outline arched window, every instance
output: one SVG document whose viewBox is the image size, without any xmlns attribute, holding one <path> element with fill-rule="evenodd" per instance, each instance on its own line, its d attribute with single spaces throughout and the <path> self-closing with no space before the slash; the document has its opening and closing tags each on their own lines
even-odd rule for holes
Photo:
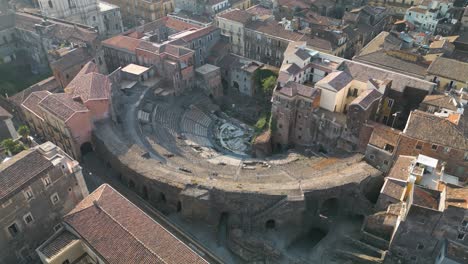
<svg viewBox="0 0 468 264">
<path fill-rule="evenodd" d="M 266 221 L 265 225 L 266 229 L 274 229 L 276 226 L 275 220 L 271 219 L 267 220 L 269 221 Z"/>
</svg>

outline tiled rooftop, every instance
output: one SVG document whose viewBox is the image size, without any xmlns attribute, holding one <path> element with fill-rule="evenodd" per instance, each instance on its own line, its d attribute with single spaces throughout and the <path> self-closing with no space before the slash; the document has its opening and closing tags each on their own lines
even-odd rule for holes
<svg viewBox="0 0 468 264">
<path fill-rule="evenodd" d="M 20 190 L 33 179 L 53 167 L 52 163 L 47 159 L 36 149 L 30 149 L 21 152 L 10 159 L 0 164 L 0 202 L 4 199 L 8 199 L 9 196 Z"/>
<path fill-rule="evenodd" d="M 68 224 L 109 263 L 208 263 L 185 244 L 120 194 L 111 187 L 104 184 L 78 204 L 76 208 L 64 217 L 64 221 Z"/>
</svg>

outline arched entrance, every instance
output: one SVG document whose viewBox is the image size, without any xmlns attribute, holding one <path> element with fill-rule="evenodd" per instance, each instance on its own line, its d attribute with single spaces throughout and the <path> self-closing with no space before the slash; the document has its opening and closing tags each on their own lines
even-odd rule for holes
<svg viewBox="0 0 468 264">
<path fill-rule="evenodd" d="M 135 184 L 133 180 L 129 180 L 128 185 L 129 188 L 133 190 L 135 188 Z"/>
<path fill-rule="evenodd" d="M 142 197 L 144 200 L 148 200 L 149 196 L 148 198 L 148 191 L 146 186 L 143 186 L 142 193 Z"/>
<path fill-rule="evenodd" d="M 322 204 L 320 208 L 320 215 L 328 217 L 333 217 L 337 215 L 338 213 L 339 206 L 339 202 L 337 198 L 332 198 L 325 200 Z"/>
<path fill-rule="evenodd" d="M 276 227 L 276 223 L 275 220 L 271 219 L 270 219 L 266 221 L 265 224 L 265 228 L 268 229 L 274 229 Z"/>
<path fill-rule="evenodd" d="M 217 239 L 218 245 L 223 245 L 226 243 L 228 235 L 228 229 L 229 213 L 227 212 L 222 212 L 219 219 L 218 228 Z"/>
<path fill-rule="evenodd" d="M 166 199 L 165 194 L 161 192 L 160 195 L 159 200 L 164 203 L 166 203 Z"/>
<path fill-rule="evenodd" d="M 83 156 L 89 153 L 94 151 L 91 143 L 90 142 L 87 142 L 83 143 L 80 147 L 80 151 L 82 156 Z"/>
</svg>

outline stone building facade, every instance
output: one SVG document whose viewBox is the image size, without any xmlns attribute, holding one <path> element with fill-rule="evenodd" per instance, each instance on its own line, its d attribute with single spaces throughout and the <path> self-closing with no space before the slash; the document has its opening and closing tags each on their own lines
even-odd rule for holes
<svg viewBox="0 0 468 264">
<path fill-rule="evenodd" d="M 107 0 L 107 2 L 120 7 L 123 22 L 128 26 L 135 26 L 144 24 L 161 18 L 174 11 L 174 0 L 155 0 L 151 1 L 131 0 Z"/>
<path fill-rule="evenodd" d="M 431 93 L 435 85 L 419 79 L 372 67 L 343 59 L 316 51 L 306 47 L 306 42 L 291 42 L 286 50 L 277 81 L 279 85 L 284 85 L 289 82 L 311 85 L 320 90 L 320 107 L 310 112 L 308 122 L 313 131 L 306 145 L 324 148 L 328 151 L 338 148 L 347 150 L 365 152 L 367 143 L 372 132 L 372 121 L 378 121 L 384 110 L 383 106 L 388 98 L 393 98 L 393 93 L 399 94 L 400 89 L 404 91 L 413 89 L 423 94 Z M 283 138 L 280 144 L 284 145 L 287 138 Z M 281 111 L 289 112 L 287 108 L 283 107 Z M 402 78 L 408 81 L 401 82 Z M 390 111 L 388 115 L 395 113 Z M 273 134 L 273 139 L 277 138 Z"/>
<path fill-rule="evenodd" d="M 415 110 L 411 114 L 403 131 L 391 131 L 392 137 L 388 137 L 379 130 L 374 130 L 366 152 L 366 158 L 372 164 L 379 168 L 388 168 L 388 164 L 401 155 L 405 155 L 416 156 L 421 154 L 435 158 L 446 163 L 445 168 L 446 173 L 459 177 L 462 182 L 467 181 L 467 165 L 468 155 L 467 138 L 465 137 L 461 128 L 463 120 L 458 123 L 453 123 L 449 118 L 439 117 L 433 114 Z M 377 158 L 383 156 L 386 158 Z"/>
<path fill-rule="evenodd" d="M 234 9 L 234 10 L 220 14 L 216 18 L 216 24 L 221 30 L 221 34 L 229 39 L 230 47 L 230 51 L 235 54 L 242 56 L 245 56 L 244 31 L 245 25 L 252 19 L 253 15 L 244 11 L 238 9 Z"/>
<path fill-rule="evenodd" d="M 110 69 L 114 70 L 132 63 L 141 65 L 151 68 L 150 70 L 170 82 L 175 94 L 180 94 L 195 87 L 194 79 L 195 73 L 194 68 L 205 64 L 210 53 L 220 36 L 220 31 L 218 28 L 211 26 L 200 28 L 172 18 L 163 18 L 125 33 L 103 41 L 106 63 Z"/>
<path fill-rule="evenodd" d="M 221 97 L 223 94 L 223 89 L 221 79 L 221 71 L 219 67 L 210 64 L 206 64 L 196 69 L 196 77 L 197 87 L 210 97 L 215 99 Z"/>
<path fill-rule="evenodd" d="M 278 85 L 275 89 L 272 100 L 272 118 L 276 126 L 273 138 L 273 142 L 278 145 L 276 147 L 281 149 L 284 146 L 291 144 L 308 145 L 313 139 L 312 123 L 309 120 L 311 113 L 319 107 L 320 103 L 320 90 L 312 87 L 303 85 L 295 82 L 289 82 L 283 85 Z"/>
<path fill-rule="evenodd" d="M 96 32 L 92 27 L 76 24 L 60 20 L 49 18 L 46 20 L 40 15 L 28 13 L 17 12 L 15 13 L 7 13 L 0 15 L 1 19 L 6 23 L 3 25 L 9 25 L 8 30 L 10 34 L 7 45 L 1 48 L 10 49 L 9 58 L 16 58 L 18 54 L 21 54 L 21 59 L 26 61 L 31 67 L 32 72 L 37 73 L 44 73 L 49 71 L 49 65 L 61 56 L 56 56 L 57 53 L 63 53 L 63 50 L 81 47 L 92 57 L 97 60 L 99 58 L 103 59 L 103 55 L 101 50 L 100 41 Z M 105 65 L 102 69 L 105 71 Z"/>
<path fill-rule="evenodd" d="M 228 54 L 223 56 L 217 65 L 221 68 L 221 75 L 225 84 L 227 89 L 240 93 L 244 95 L 251 96 L 258 94 L 258 81 L 256 78 L 256 74 L 259 70 L 266 69 L 265 65 L 259 62 L 248 59 L 244 57 L 239 56 L 232 54 Z"/>
<path fill-rule="evenodd" d="M 54 144 L 48 142 L 22 152 L 1 164 L 0 175 L 2 182 L 0 198 L 0 224 L 1 228 L 0 237 L 0 263 L 36 263 L 38 259 L 35 249 L 48 237 L 61 228 L 61 218 L 75 207 L 82 199 L 89 194 L 79 164 Z"/>
<path fill-rule="evenodd" d="M 99 34 L 103 36 L 107 36 L 122 32 L 123 28 L 122 20 L 119 7 L 108 3 L 95 0 L 70 0 L 66 1 L 52 0 L 38 0 L 39 5 L 41 12 L 44 16 L 66 20 L 75 23 L 86 25 L 98 29 Z"/>
<path fill-rule="evenodd" d="M 81 156 L 92 150 L 91 142 L 91 133 L 94 122 L 107 117 L 109 113 L 109 101 L 112 85 L 117 85 L 119 82 L 112 82 L 110 77 L 97 73 L 97 66 L 90 61 L 65 88 L 65 93 L 52 93 L 46 90 L 42 91 L 32 92 L 24 101 L 21 105 L 26 120 L 33 130 L 44 138 L 53 142 L 77 160 L 81 160 Z"/>
</svg>

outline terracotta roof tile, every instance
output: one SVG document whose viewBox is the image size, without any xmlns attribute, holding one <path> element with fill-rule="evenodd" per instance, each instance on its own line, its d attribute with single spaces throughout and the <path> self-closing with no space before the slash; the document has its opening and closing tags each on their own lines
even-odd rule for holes
<svg viewBox="0 0 468 264">
<path fill-rule="evenodd" d="M 185 41 L 189 42 L 193 40 L 207 35 L 215 31 L 220 30 L 219 28 L 213 26 L 209 26 L 204 28 L 198 29 L 193 31 L 193 33 L 186 35 L 180 38 L 183 39 Z"/>
<path fill-rule="evenodd" d="M 449 95 L 427 95 L 424 99 L 422 103 L 423 104 L 425 104 L 433 106 L 445 108 L 454 111 L 456 111 L 458 107 L 458 103 L 455 98 Z"/>
<path fill-rule="evenodd" d="M 312 99 L 320 95 L 320 90 L 313 87 L 304 85 L 294 82 L 287 82 L 283 87 L 277 88 L 277 91 L 282 94 L 292 97 L 298 95 Z"/>
<path fill-rule="evenodd" d="M 341 90 L 349 84 L 353 79 L 348 73 L 341 71 L 334 71 L 319 81 L 317 84 L 318 85 L 322 84 L 322 86 L 325 85 L 335 90 L 335 91 L 339 91 Z"/>
<path fill-rule="evenodd" d="M 246 29 L 247 28 L 251 30 L 260 32 L 264 34 L 270 35 L 271 37 L 275 37 L 280 38 L 291 41 L 296 41 L 301 40 L 302 37 L 303 39 L 303 34 L 301 34 L 291 31 L 289 31 L 285 29 L 280 25 L 274 22 L 268 21 L 252 21 L 246 25 Z"/>
<path fill-rule="evenodd" d="M 32 179 L 53 167 L 53 164 L 48 160 L 36 149 L 30 149 L 21 152 L 13 157 L 11 159 L 0 164 L 0 201 L 6 199 L 18 191 L 22 189 L 24 185 L 29 183 Z"/>
<path fill-rule="evenodd" d="M 396 179 L 390 178 L 386 178 L 384 185 L 382 188 L 381 193 L 398 200 L 403 201 L 405 193 L 406 193 L 407 186 L 407 182 L 404 182 Z"/>
<path fill-rule="evenodd" d="M 464 137 L 464 133 L 456 125 L 445 119 L 426 112 L 415 110 L 410 115 L 405 129 L 404 134 L 410 137 L 453 148 L 468 151 L 468 139 Z"/>
<path fill-rule="evenodd" d="M 427 74 L 439 76 L 453 80 L 456 80 L 464 83 L 468 81 L 468 63 L 452 59 L 441 57 L 437 57 L 431 64 L 427 70 Z"/>
<path fill-rule="evenodd" d="M 398 158 L 392 167 L 387 177 L 397 179 L 404 181 L 408 181 L 409 180 L 410 172 L 410 168 L 412 164 L 416 159 L 416 157 L 410 156 L 399 156 Z"/>
<path fill-rule="evenodd" d="M 366 109 L 373 104 L 376 100 L 380 100 L 381 97 L 382 99 L 382 94 L 376 89 L 369 89 L 364 92 L 355 99 L 353 100 L 351 104 L 359 105 L 360 106 L 364 109 Z"/>
<path fill-rule="evenodd" d="M 42 119 L 43 119 L 42 109 L 39 106 L 40 101 L 41 101 L 46 97 L 51 94 L 50 92 L 46 91 L 37 91 L 39 92 L 34 92 L 30 94 L 26 100 L 22 103 L 22 107 L 25 108 L 32 113 L 38 117 Z"/>
<path fill-rule="evenodd" d="M 57 94 L 51 94 L 44 98 L 39 104 L 42 109 L 46 110 L 61 120 L 66 121 L 73 116 L 76 112 L 87 112 L 89 111 L 83 104 L 73 100 L 73 95 L 64 93 Z"/>
<path fill-rule="evenodd" d="M 98 195 L 92 194 L 81 202 L 78 206 L 81 210 L 74 210 L 64 217 L 64 221 L 68 224 L 109 263 L 207 263 L 206 261 L 150 217 L 112 188 L 106 184 L 99 187 L 96 191 Z"/>
<path fill-rule="evenodd" d="M 252 19 L 253 15 L 248 12 L 244 10 L 236 9 L 234 9 L 234 10 L 223 13 L 217 16 L 225 19 L 230 20 L 244 24 L 248 23 Z"/>
<path fill-rule="evenodd" d="M 118 35 L 103 41 L 102 44 L 104 46 L 115 48 L 127 51 L 131 53 L 135 53 L 136 50 L 142 40 L 122 35 Z"/>
<path fill-rule="evenodd" d="M 109 99 L 111 87 L 111 83 L 108 77 L 99 73 L 96 65 L 92 62 L 88 62 L 69 84 L 65 89 L 67 93 L 71 93 L 73 96 L 73 98 L 80 97 L 81 101 L 85 103 L 89 100 L 96 100 Z"/>
<path fill-rule="evenodd" d="M 53 257 L 59 253 L 66 247 L 74 243 L 79 241 L 79 239 L 74 235 L 68 231 L 64 230 L 57 234 L 54 238 L 54 239 L 41 248 L 41 252 L 48 258 L 52 258 Z"/>
</svg>

